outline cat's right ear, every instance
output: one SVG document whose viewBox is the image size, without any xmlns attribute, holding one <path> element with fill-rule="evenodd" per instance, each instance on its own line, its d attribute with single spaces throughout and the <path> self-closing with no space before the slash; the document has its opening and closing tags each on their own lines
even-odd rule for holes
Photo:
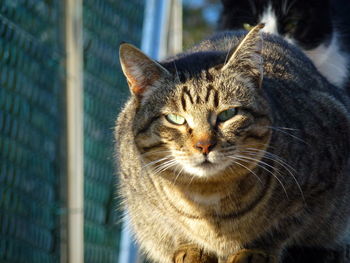
<svg viewBox="0 0 350 263">
<path fill-rule="evenodd" d="M 229 54 L 227 63 L 222 67 L 221 72 L 228 71 L 233 69 L 237 72 L 240 72 L 245 75 L 251 80 L 256 83 L 259 88 L 262 84 L 263 74 L 263 59 L 262 54 L 263 40 L 260 32 L 264 25 L 265 24 L 260 24 L 252 28 L 249 33 L 248 33 L 234 50 Z"/>
<path fill-rule="evenodd" d="M 155 87 L 160 80 L 170 74 L 167 70 L 158 63 L 147 56 L 141 51 L 137 48 L 132 45 L 127 43 L 120 44 L 119 54 L 121 66 L 124 74 L 127 79 L 128 84 L 132 93 L 133 94 L 140 98 L 142 98 L 146 92 L 148 93 L 151 89 Z"/>
</svg>

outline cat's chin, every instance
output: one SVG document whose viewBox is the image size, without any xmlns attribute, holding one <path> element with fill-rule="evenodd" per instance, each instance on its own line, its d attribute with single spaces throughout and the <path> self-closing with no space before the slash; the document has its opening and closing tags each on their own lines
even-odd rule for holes
<svg viewBox="0 0 350 263">
<path fill-rule="evenodd" d="M 208 162 L 204 162 L 198 165 L 194 166 L 192 166 L 188 165 L 184 166 L 184 171 L 188 173 L 189 174 L 199 177 L 204 178 L 208 177 L 212 177 L 220 173 L 224 170 L 229 166 L 229 164 L 223 163 L 216 163 Z"/>
</svg>

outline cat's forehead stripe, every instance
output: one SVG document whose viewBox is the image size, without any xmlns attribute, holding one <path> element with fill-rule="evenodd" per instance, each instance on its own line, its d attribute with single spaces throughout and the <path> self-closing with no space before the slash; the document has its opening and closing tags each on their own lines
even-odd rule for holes
<svg viewBox="0 0 350 263">
<path fill-rule="evenodd" d="M 214 89 L 214 88 L 210 83 L 207 87 L 207 93 L 205 98 L 205 102 L 207 103 L 209 102 L 209 98 L 212 97 L 209 95 L 214 94 L 212 95 L 213 97 L 213 101 L 214 107 L 218 107 L 219 101 L 219 95 L 218 91 Z"/>
<path fill-rule="evenodd" d="M 212 83 L 214 80 L 213 76 L 212 75 L 209 71 L 205 71 L 205 76 L 208 83 Z"/>
<path fill-rule="evenodd" d="M 191 90 L 187 87 L 189 86 L 182 86 L 181 101 L 182 108 L 185 112 L 187 109 L 188 103 L 193 104 L 207 104 L 211 102 L 212 102 L 211 105 L 215 106 L 213 107 L 218 107 L 219 103 L 219 94 L 217 90 L 215 89 L 213 85 L 209 84 L 206 87 L 206 93 L 205 95 L 200 93 L 191 94 Z"/>
<path fill-rule="evenodd" d="M 183 86 L 182 90 L 181 99 L 181 103 L 184 111 L 186 111 L 187 102 L 186 101 L 186 97 L 190 102 L 192 105 L 194 101 L 187 86 Z"/>
<path fill-rule="evenodd" d="M 205 102 L 208 102 L 211 91 L 214 89 L 212 85 L 209 84 L 207 87 L 207 93 L 205 98 Z"/>
</svg>

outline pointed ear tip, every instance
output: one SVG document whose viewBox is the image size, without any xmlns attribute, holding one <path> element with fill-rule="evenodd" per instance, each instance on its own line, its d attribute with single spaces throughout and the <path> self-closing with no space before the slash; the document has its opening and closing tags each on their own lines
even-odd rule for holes
<svg viewBox="0 0 350 263">
<path fill-rule="evenodd" d="M 265 23 L 261 23 L 259 24 L 258 24 L 255 26 L 256 27 L 251 30 L 257 31 L 256 32 L 261 30 L 261 29 L 265 27 Z"/>
<path fill-rule="evenodd" d="M 122 52 L 120 51 L 134 50 L 138 50 L 138 48 L 131 44 L 126 42 L 121 42 L 119 46 L 119 51 Z"/>
<path fill-rule="evenodd" d="M 120 42 L 119 46 L 119 50 L 121 50 L 127 48 L 131 46 L 129 43 L 123 41 L 121 42 Z"/>
</svg>

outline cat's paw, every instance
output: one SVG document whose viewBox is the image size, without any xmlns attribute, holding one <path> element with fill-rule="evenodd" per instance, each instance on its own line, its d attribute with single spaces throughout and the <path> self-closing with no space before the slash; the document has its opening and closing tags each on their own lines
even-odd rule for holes
<svg viewBox="0 0 350 263">
<path fill-rule="evenodd" d="M 213 255 L 212 255 L 205 253 L 200 249 L 195 246 L 191 245 L 187 245 L 179 248 L 174 254 L 173 262 L 176 263 L 218 263 L 218 259 Z"/>
<path fill-rule="evenodd" d="M 244 249 L 245 250 L 241 250 L 236 253 L 232 255 L 227 259 L 226 263 L 275 263 L 277 262 L 275 257 L 269 255 L 263 251 L 262 250 Z"/>
</svg>

